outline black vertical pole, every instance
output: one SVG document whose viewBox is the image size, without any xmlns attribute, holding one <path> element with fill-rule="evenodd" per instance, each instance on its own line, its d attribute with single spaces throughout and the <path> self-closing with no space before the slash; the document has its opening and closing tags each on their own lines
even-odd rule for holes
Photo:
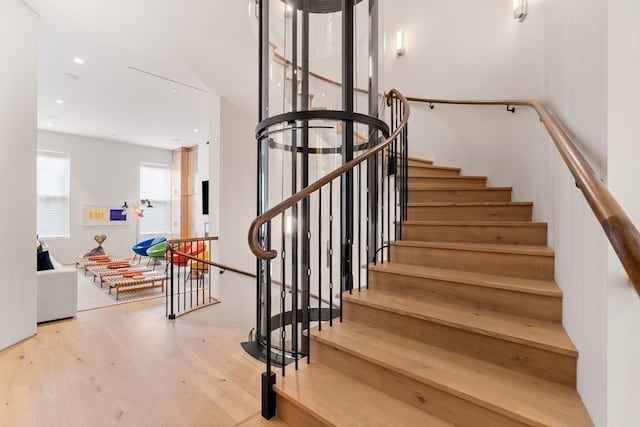
<svg viewBox="0 0 640 427">
<path fill-rule="evenodd" d="M 173 319 L 172 320 L 176 318 L 174 310 L 174 253 L 172 249 L 171 251 L 170 260 L 171 266 L 170 264 L 170 269 L 171 281 L 170 286 L 171 290 L 170 291 L 171 295 L 170 306 L 170 312 L 169 319 Z"/>
<path fill-rule="evenodd" d="M 311 241 L 310 216 L 310 199 L 306 198 L 302 200 L 302 272 L 301 281 L 302 293 L 301 297 L 302 313 L 302 330 L 307 332 L 302 334 L 302 352 L 307 355 L 307 364 L 310 360 L 309 351 L 310 305 L 311 256 L 310 249 Z M 309 110 L 309 14 L 306 0 L 303 2 L 302 21 L 302 74 L 301 78 L 302 88 L 301 110 L 305 111 Z M 302 187 L 307 187 L 309 183 L 309 124 L 306 119 L 302 124 L 302 169 L 301 173 Z M 297 35 L 297 20 L 294 20 L 294 35 Z M 297 38 L 294 38 L 294 44 L 297 44 Z"/>
<path fill-rule="evenodd" d="M 270 262 L 257 260 L 257 267 L 257 336 L 259 340 L 261 328 L 261 289 L 265 288 L 266 327 L 264 333 L 266 340 L 266 352 L 267 356 L 266 369 L 262 376 L 262 404 L 261 413 L 264 418 L 269 419 L 275 416 L 276 404 L 274 387 L 275 381 L 275 374 L 272 370 L 271 361 L 271 294 Z M 260 12 L 259 26 L 259 122 L 268 117 L 269 103 L 269 0 L 258 0 Z M 257 211 L 259 216 L 266 209 L 267 203 L 267 175 L 268 149 L 267 138 L 260 138 L 258 142 L 258 186 Z M 270 228 L 268 224 L 262 231 L 261 242 L 262 246 L 270 249 Z"/>
<path fill-rule="evenodd" d="M 370 72 L 368 84 L 369 94 L 369 115 L 373 117 L 379 117 L 378 97 L 379 91 L 378 71 L 379 53 L 379 0 L 369 0 L 369 60 L 372 65 Z M 378 218 L 378 182 L 377 178 L 378 160 L 378 154 L 367 160 L 367 222 L 368 226 L 367 235 L 367 263 L 372 262 L 376 262 L 375 258 L 378 245 L 378 236 L 377 232 Z M 377 144 L 378 140 L 378 133 L 376 129 L 371 127 L 369 131 L 370 143 Z M 368 267 L 367 269 L 367 287 L 368 285 Z"/>
<path fill-rule="evenodd" d="M 321 331 L 322 329 L 322 262 L 322 187 L 318 191 L 318 235 L 317 239 L 318 247 L 318 306 L 319 313 L 318 322 L 318 330 Z"/>
<path fill-rule="evenodd" d="M 353 230 L 353 171 L 348 171 L 341 178 L 341 278 L 340 299 L 342 307 L 342 293 L 346 290 L 351 290 L 353 285 L 352 256 Z M 347 113 L 354 113 L 354 98 L 353 94 L 354 84 L 354 0 L 342 0 L 342 22 L 343 42 L 342 51 L 343 55 L 342 80 L 342 90 L 343 111 Z M 343 164 L 353 159 L 353 150 L 354 128 L 353 121 L 344 121 L 344 130 L 342 138 L 342 160 Z M 342 322 L 342 308 L 339 315 Z"/>
<path fill-rule="evenodd" d="M 295 368 L 298 369 L 299 333 L 299 316 L 298 318 L 299 306 L 298 281 L 299 275 L 298 251 L 299 233 L 299 215 L 298 202 L 291 209 L 292 228 L 291 233 L 291 275 L 292 297 L 292 320 L 291 324 L 292 336 L 292 351 L 295 363 Z M 293 10 L 290 20 L 292 27 L 292 41 L 291 45 L 292 59 L 292 84 L 291 111 L 298 111 L 298 82 L 297 77 L 298 69 L 297 16 L 297 10 Z M 298 140 L 297 123 L 292 123 L 291 143 L 292 147 L 291 154 L 291 195 L 295 194 L 298 190 Z"/>
</svg>

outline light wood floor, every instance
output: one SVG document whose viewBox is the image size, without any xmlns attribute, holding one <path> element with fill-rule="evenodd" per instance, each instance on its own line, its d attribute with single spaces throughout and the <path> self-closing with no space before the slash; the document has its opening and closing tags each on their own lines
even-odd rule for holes
<svg viewBox="0 0 640 427">
<path fill-rule="evenodd" d="M 207 310 L 215 310 L 215 307 L 190 314 L 174 322 L 164 320 L 164 300 L 150 300 L 79 313 L 77 318 L 40 326 L 35 337 L 0 352 L 0 426 L 232 426 L 256 416 L 260 407 L 260 374 L 264 369 L 264 365 L 245 354 L 240 345 L 249 329 L 216 326 Z"/>
</svg>

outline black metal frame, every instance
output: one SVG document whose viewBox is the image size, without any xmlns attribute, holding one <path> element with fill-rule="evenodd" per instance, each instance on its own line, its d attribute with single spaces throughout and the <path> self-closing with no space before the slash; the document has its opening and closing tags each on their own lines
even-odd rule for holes
<svg viewBox="0 0 640 427">
<path fill-rule="evenodd" d="M 312 320 L 320 329 L 326 320 L 332 327 L 334 317 L 342 319 L 342 296 L 344 291 L 353 292 L 356 279 L 358 291 L 363 286 L 362 261 L 384 261 L 384 241 L 398 236 L 396 227 L 391 228 L 392 215 L 394 224 L 406 217 L 406 136 L 402 135 L 388 148 L 339 177 L 339 194 L 334 194 L 336 179 L 279 215 L 283 231 L 275 240 L 280 244 L 280 257 L 269 261 L 258 259 L 256 263 L 256 338 L 249 351 L 266 362 L 266 371 L 262 376 L 262 416 L 268 419 L 275 415 L 275 396 L 273 389 L 276 379 L 273 369 L 274 364 L 281 367 L 281 374 L 285 375 L 287 362 L 292 362 L 297 370 L 299 358 L 306 357 L 310 361 L 310 331 Z M 268 210 L 269 168 L 269 149 L 291 153 L 290 190 L 292 195 L 309 185 L 309 155 L 340 154 L 343 165 L 355 158 L 357 152 L 370 149 L 389 137 L 391 127 L 398 127 L 400 113 L 397 102 L 393 102 L 391 126 L 380 119 L 378 71 L 379 49 L 379 0 L 369 0 L 370 46 L 369 56 L 376 62 L 369 76 L 368 115 L 355 112 L 354 58 L 355 54 L 354 22 L 356 5 L 363 0 L 286 0 L 295 9 L 286 21 L 291 27 L 290 65 L 291 69 L 291 111 L 269 116 L 269 0 L 259 0 L 260 17 L 259 30 L 259 122 L 255 130 L 258 154 L 257 215 L 261 215 Z M 309 41 L 310 13 L 340 12 L 342 19 L 342 110 L 309 110 Z M 310 147 L 309 131 L 322 126 L 309 126 L 313 120 L 327 120 L 343 124 L 342 139 L 339 148 Z M 334 245 L 334 227 L 339 211 L 339 300 L 334 302 L 334 255 L 338 254 Z M 271 223 L 267 222 L 260 230 L 258 238 L 261 248 L 268 251 L 272 249 Z M 362 124 L 368 128 L 368 142 L 354 144 L 355 124 Z M 273 285 L 280 286 L 280 312 L 272 311 Z M 312 307 L 310 295 L 314 273 L 317 277 L 317 307 Z M 280 263 L 280 282 L 273 282 L 271 275 L 272 263 Z M 293 222 L 290 237 L 285 236 L 284 227 L 289 212 Z M 291 139 L 289 145 L 271 139 L 286 132 Z M 288 302 L 285 282 L 290 277 L 291 298 Z M 312 200 L 317 206 L 317 222 L 312 220 Z M 328 301 L 323 299 L 323 285 L 329 285 Z M 272 333 L 279 330 L 278 345 L 273 344 Z M 312 260 L 312 248 L 317 251 L 317 259 Z M 290 339 L 291 347 L 287 348 L 287 333 L 291 334 Z M 298 90 L 301 86 L 301 100 L 298 106 Z M 324 238 L 328 244 L 323 259 Z M 368 288 L 368 270 L 364 280 Z M 323 274 L 322 268 L 328 268 L 328 274 Z M 328 198 L 328 206 L 322 201 Z"/>
</svg>

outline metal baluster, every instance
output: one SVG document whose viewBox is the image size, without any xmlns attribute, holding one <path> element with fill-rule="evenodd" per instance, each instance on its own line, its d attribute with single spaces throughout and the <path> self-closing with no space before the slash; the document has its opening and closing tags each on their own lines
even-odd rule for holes
<svg viewBox="0 0 640 427">
<path fill-rule="evenodd" d="M 384 253 L 385 235 L 384 228 L 385 208 L 384 204 L 385 196 L 385 184 L 384 186 L 385 168 L 386 165 L 385 160 L 385 154 L 386 150 L 382 150 L 381 155 L 381 167 L 379 171 L 380 175 L 380 180 L 381 196 L 379 201 L 381 214 L 380 219 L 381 232 L 380 237 L 381 237 L 380 246 L 381 251 L 380 263 L 384 265 Z"/>
<path fill-rule="evenodd" d="M 329 252 L 328 256 L 329 270 L 330 279 L 329 286 L 329 304 L 330 310 L 329 323 L 330 327 L 332 326 L 333 312 L 333 181 L 331 181 L 329 185 L 330 185 L 329 199 Z"/>
<path fill-rule="evenodd" d="M 358 271 L 358 291 L 361 292 L 361 274 L 362 270 L 361 253 L 361 228 L 362 230 L 361 224 L 362 220 L 361 216 L 362 210 L 361 197 L 362 181 L 361 162 L 358 166 L 358 214 L 357 218 L 358 224 L 358 263 L 357 267 Z"/>
<path fill-rule="evenodd" d="M 393 206 L 394 218 L 393 222 L 394 226 L 394 240 L 397 240 L 398 236 L 398 229 L 401 225 L 399 224 L 398 215 L 398 188 L 399 173 L 400 167 L 398 164 L 399 159 L 398 152 L 399 141 L 396 139 L 394 139 L 393 143 L 394 163 L 395 161 L 394 170 L 394 181 L 393 202 Z"/>
<path fill-rule="evenodd" d="M 386 150 L 388 155 L 387 168 L 385 171 L 387 186 L 387 199 L 386 203 L 387 211 L 387 260 L 389 260 L 389 246 L 391 239 L 391 203 L 390 177 L 390 173 L 392 170 L 392 166 L 391 162 L 396 160 L 392 155 L 390 146 Z M 382 252 L 383 260 L 384 258 L 384 249 Z"/>
<path fill-rule="evenodd" d="M 370 172 L 369 168 L 371 163 L 367 160 L 366 185 L 366 244 L 365 242 L 366 250 L 366 288 L 369 289 L 369 270 L 368 266 L 371 261 L 370 244 Z"/>
<path fill-rule="evenodd" d="M 408 220 L 408 122 L 403 131 L 403 140 L 404 150 L 405 154 L 404 155 L 405 171 L 403 179 L 404 179 L 404 190 L 405 194 L 404 203 L 404 207 L 403 205 L 404 211 L 403 220 Z M 402 108 L 404 112 L 404 107 L 402 107 Z"/>
<path fill-rule="evenodd" d="M 170 266 L 171 282 L 170 286 L 171 288 L 171 299 L 170 304 L 171 308 L 170 312 L 169 319 L 175 319 L 174 306 L 174 256 L 173 247 L 170 251 L 170 258 L 171 262 Z"/>
<path fill-rule="evenodd" d="M 285 321 L 286 299 L 286 292 L 285 288 L 286 278 L 286 235 L 285 231 L 286 223 L 286 216 L 284 211 L 281 216 L 282 225 L 281 242 L 281 273 L 280 296 L 280 343 L 282 362 L 282 376 L 285 376 L 285 355 L 286 353 L 285 348 L 286 328 Z"/>
<path fill-rule="evenodd" d="M 319 203 L 318 214 L 318 301 L 319 309 L 318 330 L 321 331 L 322 329 L 322 188 L 318 188 L 318 199 Z"/>
<path fill-rule="evenodd" d="M 390 110 L 390 127 L 392 132 L 397 128 L 396 123 L 395 101 L 393 101 Z M 397 220 L 396 213 L 397 209 L 395 200 L 395 196 L 397 188 L 397 168 L 395 178 L 396 185 L 394 185 L 394 227 L 397 227 Z M 397 167 L 396 146 L 397 138 L 392 142 L 393 146 L 394 160 L 396 163 L 396 169 Z"/>
</svg>

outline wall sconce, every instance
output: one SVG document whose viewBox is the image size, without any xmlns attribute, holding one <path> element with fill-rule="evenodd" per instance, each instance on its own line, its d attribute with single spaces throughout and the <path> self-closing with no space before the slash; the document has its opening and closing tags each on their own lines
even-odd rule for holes
<svg viewBox="0 0 640 427">
<path fill-rule="evenodd" d="M 404 42 L 404 34 L 403 30 L 398 30 L 396 36 L 396 55 L 397 57 L 404 56 L 406 52 L 406 48 Z"/>
<path fill-rule="evenodd" d="M 141 199 L 140 201 L 141 205 L 146 205 L 147 208 L 153 208 L 153 207 L 149 199 Z"/>
<path fill-rule="evenodd" d="M 520 22 L 521 22 L 526 18 L 527 14 L 527 0 L 513 0 L 514 19 L 517 19 L 519 23 Z"/>
<path fill-rule="evenodd" d="M 122 211 L 122 215 L 125 216 L 128 214 L 128 207 L 129 207 L 127 202 L 125 201 L 124 201 L 121 207 Z"/>
<path fill-rule="evenodd" d="M 292 5 L 285 2 L 285 15 L 286 17 L 290 17 L 293 15 L 294 11 L 294 9 Z"/>
</svg>

